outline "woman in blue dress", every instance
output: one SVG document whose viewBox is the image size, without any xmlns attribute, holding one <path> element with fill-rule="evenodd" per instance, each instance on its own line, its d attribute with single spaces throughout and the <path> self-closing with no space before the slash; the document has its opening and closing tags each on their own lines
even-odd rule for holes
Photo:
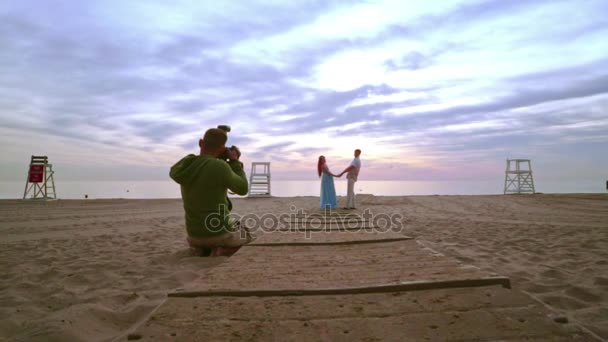
<svg viewBox="0 0 608 342">
<path fill-rule="evenodd" d="M 333 209 L 337 208 L 337 201 L 333 177 L 339 177 L 331 172 L 328 167 L 324 156 L 320 156 L 318 162 L 318 174 L 321 179 L 320 207 L 323 209 Z"/>
</svg>

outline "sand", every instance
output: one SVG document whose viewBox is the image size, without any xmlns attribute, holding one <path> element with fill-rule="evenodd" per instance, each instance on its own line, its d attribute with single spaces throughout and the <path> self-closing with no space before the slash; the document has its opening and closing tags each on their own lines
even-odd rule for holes
<svg viewBox="0 0 608 342">
<path fill-rule="evenodd" d="M 126 340 L 125 333 L 148 318 L 152 311 L 165 300 L 167 292 L 186 286 L 210 268 L 223 262 L 226 258 L 201 258 L 192 255 L 186 245 L 181 200 L 62 200 L 47 202 L 0 201 L 0 317 L 0 339 L 38 341 L 81 341 Z M 608 195 L 590 195 L 431 196 L 395 197 L 358 196 L 360 208 L 370 208 L 373 213 L 402 214 L 403 235 L 412 236 L 434 249 L 470 264 L 511 277 L 513 287 L 530 295 L 557 314 L 564 315 L 572 322 L 604 339 L 608 339 Z M 319 199 L 312 197 L 237 199 L 233 203 L 238 213 L 292 213 L 290 205 L 309 210 L 315 208 Z"/>
</svg>

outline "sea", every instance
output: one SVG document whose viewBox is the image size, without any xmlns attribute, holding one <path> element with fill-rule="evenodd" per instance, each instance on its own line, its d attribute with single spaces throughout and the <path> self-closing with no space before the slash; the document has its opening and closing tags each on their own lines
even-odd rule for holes
<svg viewBox="0 0 608 342">
<path fill-rule="evenodd" d="M 86 194 L 89 199 L 98 198 L 139 198 L 143 199 L 162 198 L 180 198 L 180 190 L 178 185 L 170 180 L 165 181 L 55 181 L 57 198 L 64 199 L 84 199 Z M 492 181 L 469 180 L 461 181 L 399 181 L 395 180 L 385 181 L 377 181 L 362 180 L 357 182 L 355 186 L 355 192 L 361 194 L 371 194 L 379 196 L 443 195 L 482 195 L 503 194 L 504 180 L 497 179 Z M 586 180 L 582 181 L 535 181 L 536 192 L 547 193 L 606 193 L 606 180 Z M 308 180 L 301 181 L 287 180 L 275 180 L 270 183 L 272 196 L 281 197 L 306 196 L 318 196 L 320 191 L 320 181 Z M 17 199 L 23 197 L 26 182 L 0 182 L 0 199 Z M 338 179 L 335 183 L 337 195 L 346 195 L 347 182 Z"/>
</svg>

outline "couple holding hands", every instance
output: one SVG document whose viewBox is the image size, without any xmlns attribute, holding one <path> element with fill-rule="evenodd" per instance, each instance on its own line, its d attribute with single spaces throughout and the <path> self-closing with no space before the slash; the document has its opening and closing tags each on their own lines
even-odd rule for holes
<svg viewBox="0 0 608 342">
<path fill-rule="evenodd" d="M 318 174 L 321 179 L 320 207 L 323 209 L 336 209 L 338 206 L 333 177 L 340 177 L 345 173 L 347 173 L 348 187 L 346 209 L 355 209 L 355 200 L 354 185 L 356 181 L 361 167 L 361 163 L 359 157 L 362 151 L 357 148 L 354 152 L 354 158 L 350 165 L 341 173 L 338 175 L 331 173 L 328 167 L 324 156 L 319 156 L 318 163 Z"/>
</svg>

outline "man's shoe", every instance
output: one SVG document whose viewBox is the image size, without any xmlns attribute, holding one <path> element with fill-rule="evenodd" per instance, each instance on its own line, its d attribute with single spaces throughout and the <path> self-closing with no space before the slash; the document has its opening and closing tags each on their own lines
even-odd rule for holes
<svg viewBox="0 0 608 342">
<path fill-rule="evenodd" d="M 211 255 L 212 251 L 212 249 L 207 247 L 190 247 L 190 248 L 192 255 L 202 257 L 208 257 Z"/>
<path fill-rule="evenodd" d="M 229 257 L 231 256 L 239 250 L 241 246 L 237 247 L 215 247 L 213 248 L 210 256 L 213 257 L 225 256 Z"/>
</svg>

